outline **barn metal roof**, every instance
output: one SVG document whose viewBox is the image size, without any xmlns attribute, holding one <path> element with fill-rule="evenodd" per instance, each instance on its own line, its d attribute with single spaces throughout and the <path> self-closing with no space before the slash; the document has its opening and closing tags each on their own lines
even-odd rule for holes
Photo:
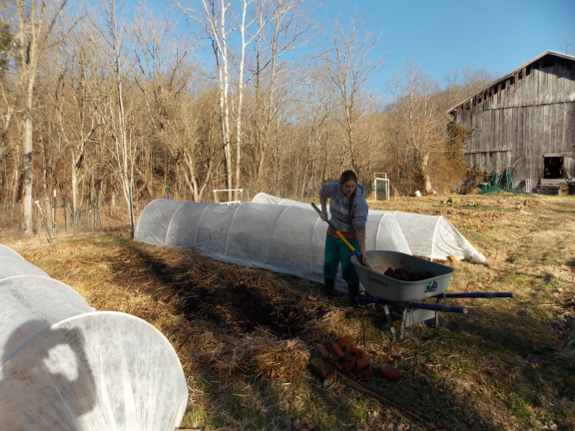
<svg viewBox="0 0 575 431">
<path fill-rule="evenodd" d="M 575 56 L 562 53 L 550 50 L 548 50 L 541 54 L 517 68 L 500 78 L 494 81 L 484 88 L 471 96 L 462 101 L 451 108 L 446 112 L 450 113 L 454 110 L 461 105 L 463 105 L 472 99 L 477 95 L 480 94 L 513 76 L 524 68 L 534 63 L 544 57 L 548 55 L 559 57 L 563 58 L 568 60 L 575 61 Z"/>
</svg>

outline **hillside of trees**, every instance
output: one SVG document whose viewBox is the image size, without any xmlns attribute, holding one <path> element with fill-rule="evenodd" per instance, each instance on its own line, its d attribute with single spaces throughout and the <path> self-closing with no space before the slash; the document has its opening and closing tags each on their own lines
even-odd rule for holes
<svg viewBox="0 0 575 431">
<path fill-rule="evenodd" d="M 261 192 L 299 200 L 314 195 L 324 181 L 335 180 L 343 169 L 353 168 L 369 190 L 375 173 L 386 173 L 394 194 L 445 192 L 458 185 L 468 169 L 463 158 L 462 143 L 469 131 L 451 125 L 447 110 L 494 79 L 483 69 L 451 71 L 443 87 L 424 72 L 413 58 L 392 76 L 385 94 L 374 92 L 374 75 L 386 65 L 386 58 L 374 56 L 374 46 L 385 46 L 385 36 L 369 32 L 362 17 L 353 17 L 347 22 L 333 22 L 325 28 L 309 19 L 316 3 L 309 0 L 179 0 L 160 8 L 150 1 L 135 8 L 114 0 L 96 0 L 84 3 L 65 0 L 3 0 L 0 10 L 0 205 L 24 205 L 24 228 L 31 226 L 35 202 L 50 199 L 55 190 L 73 209 L 105 202 L 129 206 L 129 200 L 164 198 L 213 202 L 213 190 L 244 189 L 244 199 Z M 227 192 L 223 199 L 235 199 L 235 192 Z"/>
</svg>

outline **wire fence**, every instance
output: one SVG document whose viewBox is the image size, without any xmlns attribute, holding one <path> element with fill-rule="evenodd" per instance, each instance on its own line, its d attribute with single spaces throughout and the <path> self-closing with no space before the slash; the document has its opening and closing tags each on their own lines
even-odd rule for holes
<svg viewBox="0 0 575 431">
<path fill-rule="evenodd" d="M 133 229 L 131 218 L 131 212 L 132 208 L 128 208 L 124 202 L 120 205 L 109 202 L 88 204 L 75 208 L 69 203 L 70 199 L 63 198 L 59 199 L 46 199 L 34 202 L 32 210 L 32 226 L 28 231 L 33 235 L 43 237 L 52 243 L 58 236 L 102 230 Z M 0 205 L 0 243 L 23 235 L 27 229 L 24 213 L 24 205 L 21 201 L 10 205 Z M 134 214 L 138 215 L 148 202 L 139 202 L 133 205 Z"/>
<path fill-rule="evenodd" d="M 106 231 L 124 229 L 133 232 L 140 213 L 153 198 L 133 200 L 130 188 L 129 199 L 129 206 L 124 199 L 117 203 L 112 199 L 106 199 L 102 202 L 83 204 L 76 209 L 72 204 L 72 199 L 65 196 L 48 196 L 34 202 L 32 209 L 32 226 L 28 230 L 25 222 L 23 201 L 9 204 L 0 204 L 0 243 L 17 238 L 30 237 L 29 233 L 37 237 L 45 238 L 48 242 L 52 242 L 61 235 L 71 235 L 102 230 Z M 213 190 L 213 196 L 206 196 L 215 202 L 229 205 L 251 200 L 257 194 L 253 181 L 246 189 L 223 189 Z M 166 186 L 162 198 L 181 200 L 185 201 L 188 196 L 183 196 Z M 305 195 L 317 197 L 318 187 L 314 178 L 308 185 Z M 389 185 L 387 181 L 386 198 L 389 199 Z M 230 191 L 233 197 L 230 201 Z"/>
</svg>

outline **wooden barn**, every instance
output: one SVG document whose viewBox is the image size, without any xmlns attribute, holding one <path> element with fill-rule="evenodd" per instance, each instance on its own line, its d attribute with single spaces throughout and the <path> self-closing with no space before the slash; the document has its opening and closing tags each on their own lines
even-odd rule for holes
<svg viewBox="0 0 575 431">
<path fill-rule="evenodd" d="M 547 51 L 494 82 L 484 89 L 448 110 L 454 121 L 472 130 L 472 136 L 464 145 L 464 152 L 469 166 L 496 173 L 501 178 L 508 178 L 511 183 L 506 185 L 532 192 L 536 188 L 539 193 L 556 194 L 567 183 L 566 179 L 575 176 L 575 73 L 575 57 L 552 51 Z"/>
</svg>

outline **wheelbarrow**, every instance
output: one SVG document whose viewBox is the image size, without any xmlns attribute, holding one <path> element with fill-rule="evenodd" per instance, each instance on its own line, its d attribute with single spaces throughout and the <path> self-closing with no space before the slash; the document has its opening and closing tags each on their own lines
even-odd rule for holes
<svg viewBox="0 0 575 431">
<path fill-rule="evenodd" d="M 392 336 L 396 335 L 395 329 L 389 307 L 400 308 L 402 312 L 400 339 L 404 338 L 405 328 L 421 322 L 428 322 L 435 318 L 435 326 L 439 325 L 439 312 L 467 313 L 467 308 L 440 304 L 437 301 L 446 298 L 478 298 L 513 297 L 513 293 L 503 292 L 485 292 L 445 293 L 452 275 L 456 272 L 453 268 L 415 256 L 395 251 L 376 250 L 367 252 L 370 268 L 359 263 L 356 256 L 352 256 L 351 261 L 356 268 L 361 283 L 365 290 L 365 296 L 357 298 L 359 304 L 366 304 L 369 311 L 376 315 L 385 314 Z M 398 279 L 396 272 L 407 275 L 406 279 Z M 421 301 L 436 299 L 435 303 L 426 303 Z M 390 276 L 385 274 L 391 267 L 392 271 Z"/>
</svg>

